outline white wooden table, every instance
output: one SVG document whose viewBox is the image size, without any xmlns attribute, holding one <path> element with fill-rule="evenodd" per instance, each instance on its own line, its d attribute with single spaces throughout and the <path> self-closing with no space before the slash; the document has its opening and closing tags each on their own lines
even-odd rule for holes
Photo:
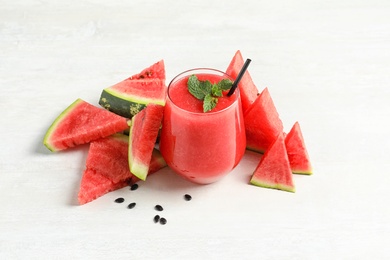
<svg viewBox="0 0 390 260">
<path fill-rule="evenodd" d="M 0 173 L 0 259 L 388 259 L 390 255 L 390 159 L 390 1 L 359 1 L 234 1 L 76 1 L 0 0 L 0 76 L 1 98 L 0 136 L 1 140 Z M 294 175 L 296 194 L 248 185 L 248 180 L 260 157 L 249 151 L 237 168 L 221 182 L 205 186 L 193 185 L 176 176 L 167 168 L 149 178 L 135 193 L 126 188 L 108 194 L 84 206 L 77 206 L 77 193 L 87 153 L 87 146 L 56 154 L 50 153 L 42 144 L 43 135 L 56 116 L 78 97 L 96 105 L 102 89 L 119 81 L 164 58 L 168 81 L 183 70 L 198 67 L 210 67 L 225 70 L 237 49 L 252 60 L 249 70 L 259 90 L 268 87 L 287 131 L 299 120 L 315 170 L 312 176 Z M 153 223 L 155 203 L 163 205 L 168 223 L 164 226 Z M 124 197 L 127 202 L 136 202 L 137 206 L 130 210 L 124 205 L 112 202 L 118 197 Z M 188 202 L 182 198 L 186 192 L 194 198 Z"/>
</svg>

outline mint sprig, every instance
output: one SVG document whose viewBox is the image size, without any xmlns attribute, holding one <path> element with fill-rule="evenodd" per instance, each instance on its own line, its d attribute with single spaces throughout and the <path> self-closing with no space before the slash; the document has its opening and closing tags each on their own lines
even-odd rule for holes
<svg viewBox="0 0 390 260">
<path fill-rule="evenodd" d="M 187 85 L 189 92 L 195 97 L 200 100 L 203 100 L 203 112 L 207 112 L 211 110 L 216 106 L 218 102 L 218 98 L 223 96 L 223 91 L 229 90 L 232 86 L 233 82 L 228 79 L 223 79 L 216 84 L 212 84 L 209 80 L 201 81 L 198 79 L 196 75 L 191 75 L 188 80 Z"/>
</svg>

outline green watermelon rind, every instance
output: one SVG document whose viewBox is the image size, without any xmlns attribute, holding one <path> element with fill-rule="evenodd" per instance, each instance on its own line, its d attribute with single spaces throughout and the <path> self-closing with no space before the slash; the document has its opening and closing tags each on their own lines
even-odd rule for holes
<svg viewBox="0 0 390 260">
<path fill-rule="evenodd" d="M 313 173 L 313 171 L 312 170 L 308 171 L 304 170 L 295 169 L 291 171 L 295 174 L 306 175 L 312 175 Z"/>
<path fill-rule="evenodd" d="M 141 162 L 136 161 L 138 160 L 130 159 L 132 160 L 132 164 L 130 170 L 135 176 L 141 180 L 145 181 L 148 174 L 148 167 L 147 167 Z M 129 155 L 129 159 L 131 155 L 130 156 L 131 152 Z M 129 147 L 131 146 L 130 144 Z"/>
<path fill-rule="evenodd" d="M 158 149 L 154 148 L 152 154 L 152 158 L 151 162 L 147 175 L 148 176 L 158 171 L 167 166 L 167 164 L 163 157 L 162 157 L 161 153 Z M 132 172 L 133 176 L 131 180 L 130 185 L 135 183 L 139 181 L 140 179 L 133 173 Z M 153 166 L 152 167 L 153 162 L 152 162 L 153 160 L 156 165 L 157 163 L 157 169 L 155 165 Z"/>
<path fill-rule="evenodd" d="M 134 116 L 131 121 L 131 125 L 129 135 L 129 150 L 128 157 L 130 170 L 133 174 L 134 175 L 141 180 L 145 181 L 148 174 L 148 167 L 141 162 L 140 162 L 136 160 L 135 159 L 130 151 L 132 151 L 132 138 L 134 135 L 134 129 L 133 129 L 135 124 L 132 122 L 136 119 L 135 118 Z"/>
<path fill-rule="evenodd" d="M 152 131 L 147 138 L 154 139 L 153 143 L 151 140 L 147 141 L 144 140 L 144 145 L 147 145 L 146 152 L 150 148 L 154 147 L 155 142 L 157 138 L 160 127 L 163 114 L 163 110 L 164 106 L 157 104 L 150 105 L 151 112 L 145 110 L 135 116 L 131 120 L 131 124 L 129 136 L 129 141 L 128 158 L 130 170 L 135 176 L 141 180 L 145 181 L 149 172 L 150 164 L 146 163 L 133 154 L 133 143 L 133 138 L 137 135 L 143 135 L 143 132 L 137 133 L 135 132 L 135 128 L 139 126 L 137 122 L 143 123 L 143 129 L 138 129 L 142 131 L 146 129 L 149 131 Z M 162 114 L 158 114 L 159 121 L 157 126 L 157 121 L 155 121 L 157 114 L 154 112 Z M 151 152 L 150 156 L 153 157 L 153 148 L 149 151 Z M 150 116 L 151 121 L 147 119 Z M 134 147 L 136 150 L 140 147 Z"/>
<path fill-rule="evenodd" d="M 50 138 L 52 134 L 56 128 L 69 113 L 74 110 L 74 108 L 78 105 L 83 102 L 83 100 L 79 98 L 78 98 L 63 111 L 53 122 L 47 131 L 44 137 L 43 142 L 43 143 L 50 151 L 55 152 L 59 150 L 54 145 L 53 147 L 50 143 Z"/>
<path fill-rule="evenodd" d="M 258 149 L 247 144 L 246 147 L 247 151 L 248 150 L 262 154 L 264 154 L 266 150 L 264 149 Z"/>
<path fill-rule="evenodd" d="M 259 178 L 252 178 L 250 181 L 250 183 L 256 186 L 267 188 L 276 189 L 286 191 L 294 193 L 295 191 L 295 187 L 293 186 L 291 186 L 280 184 L 271 183 L 263 180 Z"/>
<path fill-rule="evenodd" d="M 295 186 L 292 177 L 292 173 L 289 161 L 285 144 L 284 133 L 281 133 L 271 145 L 267 150 L 265 154 L 261 158 L 257 167 L 254 171 L 250 180 L 250 183 L 256 186 L 281 190 L 295 193 Z M 273 175 L 269 175 L 270 172 Z"/>
<path fill-rule="evenodd" d="M 102 91 L 104 91 L 110 95 L 135 103 L 146 105 L 150 103 L 160 104 L 161 105 L 165 105 L 165 99 L 161 99 L 147 98 L 141 96 L 137 96 L 133 94 L 130 95 L 130 94 L 123 93 L 114 89 L 108 88 L 107 88 Z"/>
<path fill-rule="evenodd" d="M 147 98 L 139 96 L 126 94 L 111 88 L 107 88 L 102 90 L 101 96 L 99 101 L 99 105 L 108 110 L 117 114 L 128 118 L 132 117 L 146 107 L 147 104 L 152 103 L 161 105 L 165 105 L 165 99 L 159 99 Z M 115 106 L 112 105 L 115 104 Z"/>
<path fill-rule="evenodd" d="M 135 123 L 134 122 L 136 118 L 137 117 L 133 117 L 131 120 L 131 124 L 129 134 L 129 141 L 128 158 L 130 170 L 138 179 L 145 181 L 148 173 L 148 167 L 146 166 L 142 163 L 138 161 L 133 158 L 132 149 L 133 145 L 132 147 L 134 132 L 134 127 Z"/>
</svg>

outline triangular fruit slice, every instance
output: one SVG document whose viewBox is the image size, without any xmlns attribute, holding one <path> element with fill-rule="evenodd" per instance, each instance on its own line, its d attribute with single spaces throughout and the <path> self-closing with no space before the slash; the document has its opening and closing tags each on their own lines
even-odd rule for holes
<svg viewBox="0 0 390 260">
<path fill-rule="evenodd" d="M 140 180 L 130 172 L 128 164 L 128 137 L 121 134 L 116 134 L 114 135 L 91 142 L 86 163 L 86 167 L 81 182 L 78 197 L 80 204 L 84 204 L 93 200 L 107 193 L 135 183 Z M 166 164 L 160 152 L 154 148 L 150 162 L 149 175 L 156 172 L 167 165 Z"/>
<path fill-rule="evenodd" d="M 269 93 L 268 88 L 265 88 L 260 94 L 255 101 L 247 111 L 244 115 L 244 120 L 246 132 L 247 144 L 247 148 L 261 153 L 265 152 L 283 130 L 283 124 L 280 118 L 273 101 Z"/>
<path fill-rule="evenodd" d="M 295 192 L 295 187 L 293 181 L 293 177 L 289 162 L 287 153 L 284 141 L 284 135 L 280 134 L 276 140 L 264 154 L 260 161 L 251 178 L 250 183 L 257 186 L 282 190 L 291 192 Z"/>
<path fill-rule="evenodd" d="M 164 105 L 166 97 L 165 70 L 163 59 L 137 74 L 134 75 L 114 85 L 103 90 L 100 97 L 99 104 L 106 109 L 124 117 L 131 118 L 145 107 L 149 103 Z"/>
<path fill-rule="evenodd" d="M 153 149 L 152 156 L 151 161 L 150 159 L 149 170 L 147 176 L 149 176 L 154 173 L 165 167 L 167 165 L 159 150 L 155 149 Z M 133 175 L 131 179 L 130 185 L 139 181 L 140 180 L 137 176 Z"/>
<path fill-rule="evenodd" d="M 80 205 L 82 205 L 92 201 L 102 196 L 107 193 L 124 187 L 129 185 L 127 181 L 123 181 L 118 183 L 114 183 L 108 178 L 104 175 L 100 174 L 92 169 L 87 168 L 84 172 L 82 178 L 78 195 L 78 201 Z"/>
<path fill-rule="evenodd" d="M 165 80 L 166 78 L 165 68 L 164 61 L 162 60 L 160 60 L 149 67 L 142 70 L 141 72 L 134 75 L 128 78 L 129 79 L 133 80 L 140 79 L 158 79 Z"/>
<path fill-rule="evenodd" d="M 121 134 L 117 134 L 91 142 L 86 163 L 86 168 L 91 169 L 110 179 L 114 183 L 118 183 L 122 181 L 130 178 L 133 176 L 129 170 L 127 154 L 128 154 L 128 136 Z"/>
<path fill-rule="evenodd" d="M 147 104 L 152 103 L 163 105 L 165 105 L 166 91 L 166 86 L 163 80 L 157 79 L 127 79 L 101 91 L 102 92 L 99 103 L 100 105 L 108 110 L 124 117 L 131 118 L 144 108 Z"/>
<path fill-rule="evenodd" d="M 122 134 L 117 134 L 91 142 L 86 163 L 86 167 L 93 170 L 110 179 L 113 183 L 117 183 L 135 178 L 135 176 L 130 172 L 128 160 L 129 137 Z M 150 161 L 150 166 L 148 174 L 150 174 L 157 171 L 166 165 L 159 151 L 155 149 L 153 149 Z"/>
<path fill-rule="evenodd" d="M 77 99 L 57 117 L 48 130 L 45 135 L 43 143 L 50 151 L 57 151 L 78 145 L 88 143 L 94 140 L 111 135 L 115 133 L 123 131 L 129 128 L 126 118 L 122 117 L 103 109 L 96 107 L 81 99 Z"/>
<path fill-rule="evenodd" d="M 285 143 L 292 172 L 298 174 L 302 174 L 311 175 L 313 171 L 312 172 L 312 167 L 306 147 L 299 123 L 295 121 L 295 123 L 290 131 L 287 135 L 285 139 Z"/>
<path fill-rule="evenodd" d="M 258 94 L 258 90 L 253 81 L 248 71 L 248 69 L 243 76 L 238 86 L 240 91 L 241 100 L 244 114 L 245 112 L 255 100 Z M 244 60 L 239 49 L 235 54 L 228 67 L 225 73 L 231 76 L 234 81 L 237 77 L 244 64 Z"/>
<path fill-rule="evenodd" d="M 141 180 L 145 180 L 149 170 L 151 158 L 161 124 L 164 110 L 164 106 L 150 103 L 147 107 L 133 117 L 132 119 L 129 137 L 129 148 L 128 159 L 130 171 Z"/>
</svg>

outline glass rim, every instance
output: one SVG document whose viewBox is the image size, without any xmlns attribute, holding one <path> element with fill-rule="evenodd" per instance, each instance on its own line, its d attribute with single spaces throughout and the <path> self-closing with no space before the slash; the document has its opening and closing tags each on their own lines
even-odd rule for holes
<svg viewBox="0 0 390 260">
<path fill-rule="evenodd" d="M 172 79 L 168 85 L 167 90 L 167 97 L 172 105 L 176 108 L 186 113 L 195 115 L 204 116 L 222 113 L 227 110 L 231 108 L 233 105 L 237 103 L 240 97 L 240 91 L 238 86 L 234 92 L 236 94 L 234 99 L 233 102 L 226 107 L 220 110 L 212 112 L 197 112 L 189 111 L 179 106 L 171 99 L 169 91 L 171 85 L 179 79 L 183 77 L 188 75 L 188 77 L 193 72 L 192 74 L 198 74 L 203 71 L 206 73 L 211 72 L 217 75 L 220 75 L 229 79 L 233 82 L 234 82 L 233 78 L 224 72 L 217 69 L 209 68 L 205 67 L 203 68 L 199 68 L 189 69 L 182 72 L 178 74 Z"/>
</svg>

